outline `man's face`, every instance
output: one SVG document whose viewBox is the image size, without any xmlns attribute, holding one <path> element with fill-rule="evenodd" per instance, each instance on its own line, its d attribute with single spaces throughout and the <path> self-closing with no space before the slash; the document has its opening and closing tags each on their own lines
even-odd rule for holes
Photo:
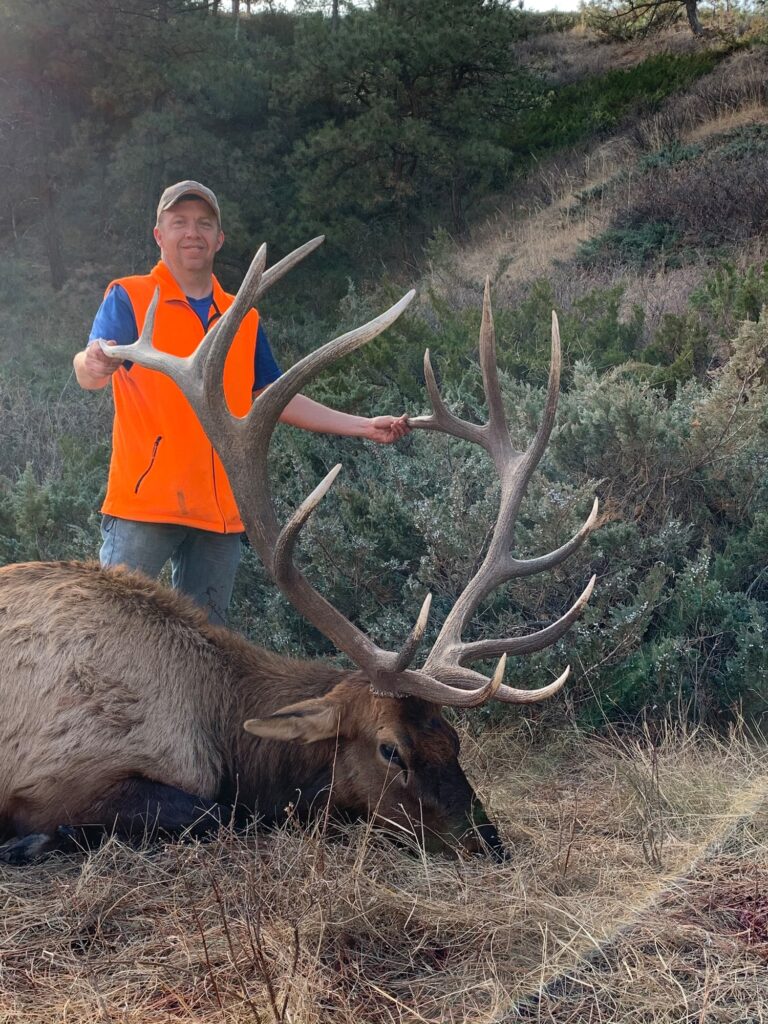
<svg viewBox="0 0 768 1024">
<path fill-rule="evenodd" d="M 187 198 L 179 201 L 161 215 L 158 225 L 154 230 L 154 236 L 161 249 L 162 256 L 172 271 L 190 272 L 211 271 L 215 255 L 223 245 L 224 237 L 212 208 L 203 199 Z"/>
</svg>

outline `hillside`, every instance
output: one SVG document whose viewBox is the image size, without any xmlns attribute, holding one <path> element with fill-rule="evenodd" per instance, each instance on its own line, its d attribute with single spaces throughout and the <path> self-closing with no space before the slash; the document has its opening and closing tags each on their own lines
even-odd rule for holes
<svg viewBox="0 0 768 1024">
<path fill-rule="evenodd" d="M 666 97 L 652 111 L 621 117 L 614 129 L 586 136 L 578 146 L 542 156 L 513 188 L 486 201 L 493 214 L 474 223 L 469 239 L 445 248 L 446 258 L 430 283 L 448 295 L 458 283 L 474 289 L 489 275 L 499 302 L 512 305 L 527 295 L 537 279 L 549 279 L 557 306 L 567 308 L 592 289 L 620 283 L 625 291 L 626 310 L 639 301 L 646 311 L 645 338 L 650 339 L 664 314 L 684 314 L 691 294 L 713 268 L 730 257 L 744 268 L 764 262 L 763 228 L 767 201 L 761 178 L 768 152 L 767 52 L 760 46 L 726 55 L 708 73 Z M 553 83 L 598 82 L 615 71 L 628 75 L 650 59 L 690 55 L 694 41 L 680 29 L 642 44 L 599 44 L 589 36 L 569 34 L 546 37 L 546 55 Z M 668 225 L 668 234 L 649 231 L 656 224 Z M 596 50 L 602 60 L 596 74 Z"/>
</svg>

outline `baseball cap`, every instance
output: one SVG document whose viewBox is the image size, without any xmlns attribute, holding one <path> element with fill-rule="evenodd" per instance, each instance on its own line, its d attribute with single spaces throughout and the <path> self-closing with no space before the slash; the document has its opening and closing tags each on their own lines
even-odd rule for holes
<svg viewBox="0 0 768 1024">
<path fill-rule="evenodd" d="M 221 215 L 218 201 L 213 191 L 200 183 L 192 180 L 185 180 L 174 184 L 167 187 L 162 194 L 157 209 L 157 218 L 183 198 L 190 197 L 200 198 L 210 205 L 215 212 L 221 226 Z"/>
</svg>

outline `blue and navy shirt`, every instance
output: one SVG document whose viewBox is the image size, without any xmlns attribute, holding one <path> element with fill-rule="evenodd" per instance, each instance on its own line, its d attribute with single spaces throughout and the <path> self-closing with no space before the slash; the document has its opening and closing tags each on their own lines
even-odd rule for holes
<svg viewBox="0 0 768 1024">
<path fill-rule="evenodd" d="M 138 340 L 139 334 L 133 309 L 127 293 L 121 285 L 115 284 L 103 300 L 96 314 L 89 337 L 89 343 L 97 339 L 107 339 L 116 341 L 120 345 L 130 344 Z M 281 375 L 281 370 L 274 357 L 264 327 L 259 319 L 258 333 L 254 366 L 254 383 L 253 390 L 257 391 L 271 383 Z M 212 294 L 202 299 L 185 297 L 207 331 L 208 325 L 208 317 L 212 302 Z M 129 370 L 131 364 L 126 362 L 125 367 Z"/>
</svg>

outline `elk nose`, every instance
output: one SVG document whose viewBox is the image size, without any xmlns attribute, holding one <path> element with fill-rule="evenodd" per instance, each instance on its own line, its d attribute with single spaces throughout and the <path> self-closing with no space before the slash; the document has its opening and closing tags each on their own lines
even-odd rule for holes
<svg viewBox="0 0 768 1024">
<path fill-rule="evenodd" d="M 496 861 L 500 863 L 511 859 L 512 855 L 504 845 L 500 837 L 496 828 L 492 823 L 489 822 L 478 827 L 479 836 L 485 849 L 481 852 L 487 852 Z"/>
<path fill-rule="evenodd" d="M 471 817 L 473 829 L 465 838 L 465 846 L 474 852 L 491 856 L 496 862 L 501 862 L 511 859 L 511 855 L 504 845 L 495 826 L 489 818 L 480 802 L 476 801 L 473 806 Z"/>
<path fill-rule="evenodd" d="M 512 856 L 503 843 L 495 826 L 490 823 L 476 825 L 461 838 L 461 845 L 465 851 L 473 855 L 488 856 L 498 863 L 510 860 Z"/>
</svg>

